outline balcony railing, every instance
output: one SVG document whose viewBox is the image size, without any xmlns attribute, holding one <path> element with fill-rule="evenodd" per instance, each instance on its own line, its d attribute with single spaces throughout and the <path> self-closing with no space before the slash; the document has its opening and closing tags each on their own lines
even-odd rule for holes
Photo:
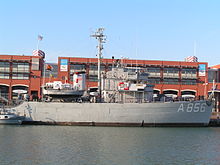
<svg viewBox="0 0 220 165">
<path fill-rule="evenodd" d="M 71 69 L 70 71 L 70 75 L 71 74 L 75 72 L 86 72 L 86 69 Z"/>
<path fill-rule="evenodd" d="M 163 77 L 166 78 L 179 78 L 179 73 L 163 73 Z"/>
<path fill-rule="evenodd" d="M 181 74 L 181 78 L 188 79 L 197 79 L 197 75 L 195 74 Z"/>
<path fill-rule="evenodd" d="M 10 68 L 0 68 L 0 72 L 3 73 L 9 73 L 10 72 Z"/>
<path fill-rule="evenodd" d="M 148 77 L 161 77 L 161 74 L 160 73 L 148 72 L 149 73 Z"/>
</svg>

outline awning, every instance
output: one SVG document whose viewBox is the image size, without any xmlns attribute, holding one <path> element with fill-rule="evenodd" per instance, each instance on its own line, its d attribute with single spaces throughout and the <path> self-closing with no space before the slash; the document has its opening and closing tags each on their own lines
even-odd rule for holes
<svg viewBox="0 0 220 165">
<path fill-rule="evenodd" d="M 178 96 L 174 94 L 165 94 L 166 97 L 170 97 L 175 98 Z"/>
<path fill-rule="evenodd" d="M 183 98 L 195 98 L 195 95 L 182 95 Z"/>
<path fill-rule="evenodd" d="M 220 90 L 215 90 L 213 91 L 208 91 L 209 93 L 213 92 L 216 93 L 220 93 Z"/>
<path fill-rule="evenodd" d="M 27 93 L 27 91 L 22 89 L 18 89 L 14 90 L 11 92 L 19 94 L 23 94 Z"/>
</svg>

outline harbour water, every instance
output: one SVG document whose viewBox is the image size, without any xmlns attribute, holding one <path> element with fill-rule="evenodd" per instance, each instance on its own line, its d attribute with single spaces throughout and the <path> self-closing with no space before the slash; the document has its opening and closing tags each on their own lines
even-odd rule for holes
<svg viewBox="0 0 220 165">
<path fill-rule="evenodd" d="M 142 128 L 128 127 L 86 127 L 64 126 L 12 126 L 0 125 L 0 164 L 3 165 L 16 164 L 21 165 L 25 164 L 50 165 L 70 165 L 74 164 L 85 165 L 135 165 L 156 164 L 160 165 L 175 164 L 208 164 L 215 165 L 220 164 L 220 128 L 207 127 L 203 128 L 198 127 L 192 128 L 170 128 L 166 127 L 162 128 L 152 128 L 146 127 Z"/>
</svg>

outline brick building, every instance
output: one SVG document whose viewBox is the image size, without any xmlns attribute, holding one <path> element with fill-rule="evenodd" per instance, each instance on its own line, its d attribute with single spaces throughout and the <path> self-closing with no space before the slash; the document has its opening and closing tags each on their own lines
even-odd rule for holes
<svg viewBox="0 0 220 165">
<path fill-rule="evenodd" d="M 40 97 L 41 93 L 40 94 L 40 89 L 42 81 L 42 74 L 43 58 L 40 56 L 29 56 L 7 55 L 0 55 L 0 96 L 1 98 L 5 98 L 9 100 L 16 99 L 18 98 L 18 94 L 28 92 L 29 95 L 34 97 L 36 98 Z"/>
</svg>

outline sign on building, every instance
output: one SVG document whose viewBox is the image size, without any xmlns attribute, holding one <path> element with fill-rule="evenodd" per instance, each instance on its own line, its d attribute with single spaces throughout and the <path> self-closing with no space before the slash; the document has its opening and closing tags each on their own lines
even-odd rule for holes
<svg viewBox="0 0 220 165">
<path fill-rule="evenodd" d="M 199 64 L 199 76 L 206 76 L 206 64 Z"/>
<path fill-rule="evenodd" d="M 60 62 L 60 71 L 68 71 L 68 59 L 61 59 Z"/>
</svg>

